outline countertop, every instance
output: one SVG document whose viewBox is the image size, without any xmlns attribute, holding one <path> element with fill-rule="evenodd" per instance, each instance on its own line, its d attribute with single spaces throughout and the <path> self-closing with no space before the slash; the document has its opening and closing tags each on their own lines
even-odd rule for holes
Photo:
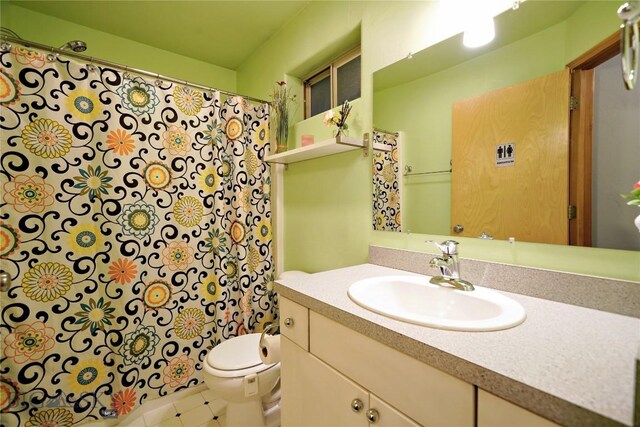
<svg viewBox="0 0 640 427">
<path fill-rule="evenodd" d="M 640 341 L 640 319 L 497 290 L 517 301 L 526 309 L 527 317 L 523 324 L 510 329 L 492 332 L 462 332 L 441 330 L 407 323 L 382 316 L 358 306 L 347 295 L 348 287 L 357 280 L 384 275 L 416 275 L 410 272 L 369 264 L 345 268 L 277 281 L 275 291 L 287 298 L 393 348 L 560 424 L 571 426 L 633 425 L 636 402 L 636 366 Z"/>
</svg>

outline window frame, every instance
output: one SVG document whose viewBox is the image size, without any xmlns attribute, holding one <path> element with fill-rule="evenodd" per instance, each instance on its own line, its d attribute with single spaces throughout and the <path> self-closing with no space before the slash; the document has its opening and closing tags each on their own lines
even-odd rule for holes
<svg viewBox="0 0 640 427">
<path fill-rule="evenodd" d="M 303 80 L 304 96 L 304 119 L 312 118 L 311 113 L 311 86 L 329 76 L 330 80 L 330 109 L 337 108 L 336 101 L 338 97 L 337 90 L 338 90 L 337 77 L 337 73 L 339 68 L 359 56 L 361 56 L 361 47 L 359 46 L 348 51 L 329 63 L 321 67 L 311 74 L 307 78 Z M 361 77 L 362 73 L 360 71 L 360 85 L 362 81 Z M 322 114 L 322 112 L 316 114 Z"/>
<path fill-rule="evenodd" d="M 316 73 L 307 79 L 304 80 L 304 91 L 305 119 L 311 117 L 311 86 L 324 79 L 329 77 L 330 81 L 330 105 L 333 106 L 335 101 L 334 102 L 333 87 L 333 82 L 331 70 L 331 67 L 329 66 Z"/>
</svg>

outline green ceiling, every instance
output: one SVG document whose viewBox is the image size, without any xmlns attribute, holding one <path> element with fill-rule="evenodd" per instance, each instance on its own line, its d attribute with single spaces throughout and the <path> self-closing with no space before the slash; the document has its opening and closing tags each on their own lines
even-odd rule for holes
<svg viewBox="0 0 640 427">
<path fill-rule="evenodd" d="M 125 1 L 40 1 L 10 0 L 14 4 L 38 12 L 179 54 L 231 69 L 235 69 L 278 30 L 286 21 L 291 19 L 307 5 L 309 1 Z"/>
</svg>

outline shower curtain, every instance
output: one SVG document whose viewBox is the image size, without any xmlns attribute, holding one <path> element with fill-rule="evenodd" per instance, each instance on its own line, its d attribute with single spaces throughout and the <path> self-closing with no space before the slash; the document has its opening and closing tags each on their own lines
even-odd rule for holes
<svg viewBox="0 0 640 427">
<path fill-rule="evenodd" d="M 0 416 L 2 425 L 69 425 L 102 418 L 107 408 L 122 417 L 144 401 L 201 383 L 201 372 L 208 349 L 233 336 L 260 331 L 277 316 L 272 284 L 270 185 L 269 168 L 262 160 L 269 151 L 268 105 L 251 105 L 239 96 L 222 100 L 219 93 L 206 93 L 184 85 L 156 81 L 18 46 L 0 54 L 1 151 L 0 160 L 0 255 L 3 268 L 14 280 L 9 292 L 0 294 Z"/>
<path fill-rule="evenodd" d="M 392 231 L 401 232 L 400 194 L 398 140 L 397 135 L 374 130 L 372 135 L 374 144 L 381 144 L 391 149 L 387 152 L 374 150 L 373 163 L 373 229 L 380 231 Z"/>
</svg>

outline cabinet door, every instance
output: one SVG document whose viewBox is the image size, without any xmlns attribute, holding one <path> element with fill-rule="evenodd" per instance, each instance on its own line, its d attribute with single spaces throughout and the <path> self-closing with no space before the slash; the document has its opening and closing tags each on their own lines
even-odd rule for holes
<svg viewBox="0 0 640 427">
<path fill-rule="evenodd" d="M 287 299 L 281 296 L 279 301 L 280 311 L 280 328 L 281 334 L 285 336 L 297 344 L 305 350 L 309 350 L 308 328 L 309 330 L 308 310 L 307 308 Z"/>
<path fill-rule="evenodd" d="M 310 310 L 310 345 L 313 355 L 349 377 L 421 425 L 444 427 L 471 427 L 475 425 L 474 412 L 474 386 L 423 363 L 321 315 Z"/>
<path fill-rule="evenodd" d="M 370 408 L 377 411 L 379 415 L 378 421 L 373 424 L 377 427 L 420 427 L 418 424 L 394 408 L 378 398 L 378 397 L 370 393 Z"/>
<path fill-rule="evenodd" d="M 283 427 L 327 426 L 336 427 L 340 426 L 365 427 L 369 425 L 365 415 L 368 405 L 369 393 L 309 353 L 303 350 L 286 337 L 281 337 L 281 367 L 282 407 L 281 418 Z M 351 404 L 354 399 L 359 399 L 363 404 L 363 408 L 357 413 L 352 410 Z"/>
<path fill-rule="evenodd" d="M 478 427 L 560 427 L 559 425 L 498 397 L 478 388 Z"/>
</svg>

